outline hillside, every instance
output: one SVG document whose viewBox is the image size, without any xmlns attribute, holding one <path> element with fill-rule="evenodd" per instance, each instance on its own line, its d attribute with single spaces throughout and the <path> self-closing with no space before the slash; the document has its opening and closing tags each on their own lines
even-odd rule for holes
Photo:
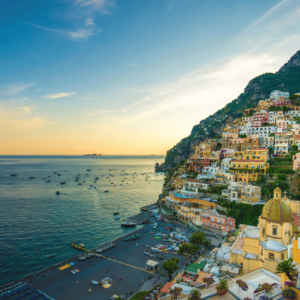
<svg viewBox="0 0 300 300">
<path fill-rule="evenodd" d="M 241 117 L 245 109 L 251 108 L 256 106 L 259 100 L 268 98 L 272 90 L 279 89 L 283 91 L 289 91 L 291 95 L 300 91 L 300 50 L 296 54 L 291 57 L 289 61 L 280 68 L 278 72 L 274 73 L 266 73 L 256 77 L 249 82 L 242 94 L 212 115 L 203 120 L 200 121 L 199 124 L 193 126 L 191 133 L 188 137 L 184 138 L 171 149 L 167 151 L 165 161 L 160 167 L 156 167 L 156 171 L 166 171 L 175 167 L 181 162 L 189 157 L 193 152 L 197 144 L 207 138 L 211 138 L 222 132 L 227 123 L 231 123 L 236 118 Z"/>
</svg>

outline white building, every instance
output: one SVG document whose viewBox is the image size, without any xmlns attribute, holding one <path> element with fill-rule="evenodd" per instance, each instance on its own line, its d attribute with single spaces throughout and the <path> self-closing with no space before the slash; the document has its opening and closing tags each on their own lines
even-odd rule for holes
<svg viewBox="0 0 300 300">
<path fill-rule="evenodd" d="M 275 139 L 274 150 L 274 154 L 287 153 L 288 153 L 289 145 L 289 138 L 287 134 L 283 133 L 275 133 Z"/>
<path fill-rule="evenodd" d="M 300 111 L 289 111 L 285 114 L 293 117 L 299 117 L 300 115 Z"/>
<path fill-rule="evenodd" d="M 230 165 L 232 158 L 224 158 L 221 162 L 221 167 L 223 170 L 228 171 L 230 167 Z"/>
<path fill-rule="evenodd" d="M 182 192 L 186 194 L 195 194 L 199 192 L 199 189 L 208 190 L 210 184 L 202 182 L 201 180 L 193 179 L 188 179 L 185 181 L 185 185 L 183 187 Z"/>
<path fill-rule="evenodd" d="M 261 199 L 261 187 L 248 184 L 240 182 L 230 182 L 228 187 L 229 188 L 222 190 L 222 196 L 224 196 L 228 197 L 231 201 L 251 203 L 256 203 L 260 201 Z"/>
<path fill-rule="evenodd" d="M 289 92 L 284 92 L 277 90 L 275 90 L 271 92 L 270 97 L 271 100 L 278 100 L 279 98 L 280 97 L 284 97 L 285 99 L 289 99 Z"/>
<path fill-rule="evenodd" d="M 272 147 L 273 149 L 274 145 L 274 140 L 275 140 L 273 136 L 272 137 L 268 136 L 269 137 L 261 137 L 259 138 L 260 146 L 261 147 L 265 147 L 269 148 Z"/>
<path fill-rule="evenodd" d="M 259 127 L 251 127 L 247 129 L 247 136 L 253 135 L 254 134 L 258 134 L 259 138 L 264 137 L 268 137 L 271 133 L 275 133 L 276 131 L 276 126 L 263 126 Z"/>
</svg>

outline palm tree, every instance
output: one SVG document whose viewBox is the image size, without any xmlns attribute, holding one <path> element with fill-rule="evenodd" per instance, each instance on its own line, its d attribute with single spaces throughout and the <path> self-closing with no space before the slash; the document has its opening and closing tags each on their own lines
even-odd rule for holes
<svg viewBox="0 0 300 300">
<path fill-rule="evenodd" d="M 293 277 L 291 275 L 292 272 L 297 272 L 298 270 L 296 268 L 293 264 L 293 262 L 292 258 L 287 259 L 279 263 L 278 264 L 276 270 L 276 274 L 283 273 L 289 278 L 289 280 L 293 281 Z"/>
</svg>

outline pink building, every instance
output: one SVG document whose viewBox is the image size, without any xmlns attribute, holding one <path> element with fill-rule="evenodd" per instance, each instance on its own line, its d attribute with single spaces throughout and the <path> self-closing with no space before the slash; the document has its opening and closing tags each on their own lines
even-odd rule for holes
<svg viewBox="0 0 300 300">
<path fill-rule="evenodd" d="M 293 170 L 295 171 L 299 169 L 300 167 L 300 153 L 297 153 L 297 154 L 293 156 Z"/>
<path fill-rule="evenodd" d="M 274 100 L 274 106 L 277 107 L 283 106 L 286 105 L 291 105 L 291 101 L 287 99 L 283 98 L 285 97 L 280 97 L 276 100 Z"/>
<path fill-rule="evenodd" d="M 203 211 L 201 217 L 201 224 L 205 229 L 209 229 L 213 231 L 218 231 L 227 232 L 236 230 L 236 222 L 234 218 L 228 217 L 224 215 L 219 214 L 216 210 L 212 209 L 208 209 L 208 210 Z"/>
<path fill-rule="evenodd" d="M 259 112 L 255 113 L 254 112 L 253 117 L 252 126 L 255 127 L 259 127 L 264 124 L 268 122 L 268 112 L 264 111 Z"/>
<path fill-rule="evenodd" d="M 234 149 L 223 149 L 225 150 L 221 150 L 221 157 L 220 157 L 221 159 L 226 158 L 232 158 L 234 157 L 234 153 L 238 150 Z"/>
<path fill-rule="evenodd" d="M 276 124 L 278 128 L 282 128 L 280 129 L 285 130 L 287 129 L 287 121 L 283 120 L 278 120 Z"/>
</svg>

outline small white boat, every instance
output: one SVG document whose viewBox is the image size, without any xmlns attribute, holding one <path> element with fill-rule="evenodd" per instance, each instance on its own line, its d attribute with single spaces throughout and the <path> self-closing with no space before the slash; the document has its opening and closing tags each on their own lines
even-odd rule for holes
<svg viewBox="0 0 300 300">
<path fill-rule="evenodd" d="M 134 222 L 127 221 L 123 221 L 121 225 L 123 227 L 135 227 L 136 225 L 136 223 Z"/>
<path fill-rule="evenodd" d="M 48 258 L 56 257 L 54 256 L 57 254 L 54 253 L 46 255 L 47 259 Z"/>
<path fill-rule="evenodd" d="M 86 260 L 86 257 L 85 256 L 81 256 L 77 259 L 82 260 Z"/>
<path fill-rule="evenodd" d="M 120 216 L 118 216 L 113 219 L 118 220 L 120 219 Z"/>
</svg>

